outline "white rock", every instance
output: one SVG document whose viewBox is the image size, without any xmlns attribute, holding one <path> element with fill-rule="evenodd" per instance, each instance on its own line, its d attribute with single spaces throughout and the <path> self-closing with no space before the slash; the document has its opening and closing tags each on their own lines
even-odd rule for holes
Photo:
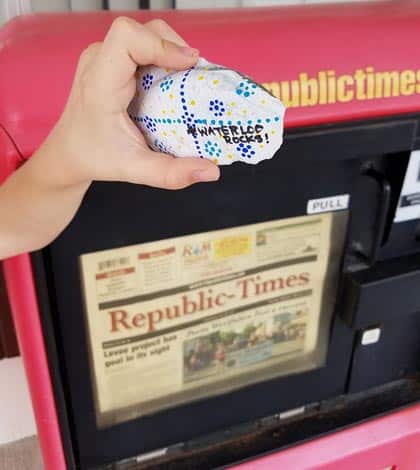
<svg viewBox="0 0 420 470">
<path fill-rule="evenodd" d="M 189 156 L 197 156 L 210 159 L 220 165 L 227 165 L 237 161 L 254 164 L 272 157 L 281 145 L 283 138 L 283 125 L 285 108 L 281 101 L 275 98 L 263 88 L 246 77 L 236 72 L 200 59 L 196 66 L 186 71 L 172 71 L 152 66 L 141 68 L 138 75 L 136 96 L 131 103 L 128 110 L 130 116 L 143 133 L 151 148 L 180 157 Z"/>
</svg>

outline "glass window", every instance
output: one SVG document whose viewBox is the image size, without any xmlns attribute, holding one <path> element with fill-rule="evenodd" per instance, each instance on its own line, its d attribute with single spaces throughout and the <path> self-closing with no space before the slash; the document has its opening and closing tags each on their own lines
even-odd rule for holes
<svg viewBox="0 0 420 470">
<path fill-rule="evenodd" d="M 292 218 L 192 235 L 87 254 L 80 257 L 91 355 L 92 373 L 96 388 L 97 423 L 100 428 L 184 403 L 229 391 L 272 378 L 320 367 L 325 362 L 329 326 L 335 300 L 336 285 L 346 228 L 347 211 Z"/>
</svg>

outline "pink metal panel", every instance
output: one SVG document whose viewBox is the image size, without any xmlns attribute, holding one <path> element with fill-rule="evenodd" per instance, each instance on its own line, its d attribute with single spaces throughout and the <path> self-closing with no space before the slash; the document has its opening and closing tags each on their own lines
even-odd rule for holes
<svg viewBox="0 0 420 470">
<path fill-rule="evenodd" d="M 378 70 L 416 70 L 416 88 L 420 69 L 417 50 L 420 7 L 419 3 L 390 2 L 376 5 L 332 6 L 301 8 L 244 10 L 240 12 L 169 12 L 161 14 L 210 59 L 242 70 L 261 82 L 295 79 L 302 71 L 312 76 L 322 69 L 333 68 L 339 74 L 352 73 L 358 67 L 374 66 Z M 49 15 L 16 19 L 0 32 L 0 98 L 2 102 L 0 111 L 0 170 L 0 181 L 12 172 L 22 159 L 9 136 L 13 138 L 22 155 L 27 159 L 46 136 L 64 106 L 79 53 L 88 43 L 102 38 L 115 15 L 108 13 L 90 13 L 77 15 Z M 420 470 L 420 407 L 416 406 L 317 440 L 237 466 L 241 470 L 261 469 L 312 470 L 381 470 L 394 464 L 398 470 Z M 61 439 L 29 256 L 25 255 L 5 261 L 4 268 L 20 345 L 30 386 L 46 470 L 62 470 L 66 469 Z M 420 111 L 420 88 L 415 95 L 291 109 L 286 122 L 289 127 Z M 153 14 L 135 13 L 135 17 L 141 21 L 149 20 Z"/>
<path fill-rule="evenodd" d="M 43 336 L 29 255 L 22 255 L 4 261 L 4 272 L 21 353 L 24 360 L 26 375 L 30 386 L 30 390 L 37 426 L 38 434 L 46 470 L 65 470 L 66 466 L 62 446 L 59 424 L 57 417 L 54 398 Z"/>
<path fill-rule="evenodd" d="M 382 470 L 390 468 L 394 470 L 420 470 L 420 404 L 379 418 L 280 452 L 276 453 L 236 466 L 235 470 L 254 470 L 258 469 L 271 470 Z"/>
</svg>

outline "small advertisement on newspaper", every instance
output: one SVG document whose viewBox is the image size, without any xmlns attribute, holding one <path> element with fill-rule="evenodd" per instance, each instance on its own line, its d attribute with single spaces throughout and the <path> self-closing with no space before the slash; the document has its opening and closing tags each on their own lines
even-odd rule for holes
<svg viewBox="0 0 420 470">
<path fill-rule="evenodd" d="M 292 218 L 192 235 L 81 255 L 81 266 L 92 371 L 95 389 L 98 427 L 103 427 L 184 403 L 233 390 L 250 384 L 282 375 L 320 366 L 312 354 L 318 345 L 324 287 L 328 277 L 332 239 L 333 213 Z"/>
</svg>

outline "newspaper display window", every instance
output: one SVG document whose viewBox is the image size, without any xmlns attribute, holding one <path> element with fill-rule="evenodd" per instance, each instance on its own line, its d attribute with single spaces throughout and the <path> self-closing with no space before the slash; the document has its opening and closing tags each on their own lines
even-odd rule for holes
<svg viewBox="0 0 420 470">
<path fill-rule="evenodd" d="M 80 263 L 82 274 L 86 316 L 98 427 L 102 428 L 175 406 L 230 391 L 259 382 L 320 367 L 325 363 L 331 316 L 334 308 L 336 288 L 347 223 L 347 211 L 341 211 L 279 220 L 191 235 L 81 255 Z"/>
</svg>

